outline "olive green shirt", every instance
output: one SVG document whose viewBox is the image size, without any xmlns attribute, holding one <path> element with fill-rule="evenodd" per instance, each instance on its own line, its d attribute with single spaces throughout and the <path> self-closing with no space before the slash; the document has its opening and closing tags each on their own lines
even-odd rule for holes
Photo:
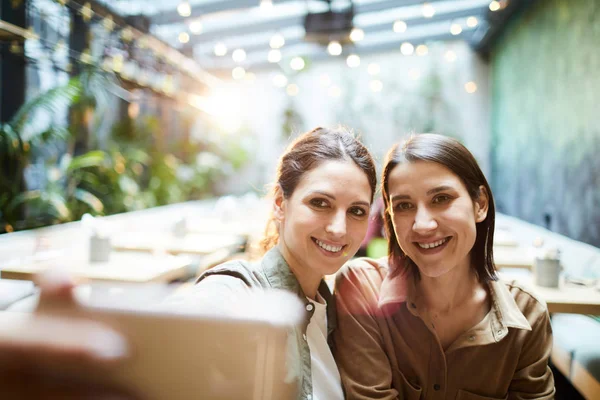
<svg viewBox="0 0 600 400">
<path fill-rule="evenodd" d="M 297 294 L 299 298 L 305 305 L 306 315 L 301 325 L 290 332 L 290 343 L 291 349 L 290 372 L 297 381 L 299 392 L 298 399 L 312 400 L 311 356 L 306 334 L 307 328 L 314 311 L 314 307 L 307 299 L 294 275 L 279 250 L 275 247 L 267 252 L 261 260 L 255 263 L 239 260 L 231 261 L 213 268 L 203 273 L 198 279 L 194 290 L 205 299 L 209 297 L 215 301 L 224 300 L 224 296 L 243 290 L 256 288 L 285 290 Z M 320 294 L 327 303 L 327 322 L 328 344 L 332 347 L 332 333 L 336 327 L 336 319 L 335 302 L 325 281 L 322 281 L 318 289 Z"/>
<path fill-rule="evenodd" d="M 434 328 L 427 325 L 419 311 L 420 305 L 410 296 L 414 291 L 414 280 L 401 276 L 388 275 L 387 260 L 356 259 L 348 264 L 337 276 L 335 296 L 338 314 L 338 325 L 334 334 L 335 344 L 334 355 L 338 364 L 347 399 L 466 400 L 519 399 L 554 399 L 555 392 L 553 376 L 548 364 L 552 346 L 552 335 L 549 316 L 545 304 L 516 283 L 490 282 L 488 286 L 491 299 L 491 309 L 482 321 L 461 335 L 445 351 L 438 339 Z"/>
</svg>

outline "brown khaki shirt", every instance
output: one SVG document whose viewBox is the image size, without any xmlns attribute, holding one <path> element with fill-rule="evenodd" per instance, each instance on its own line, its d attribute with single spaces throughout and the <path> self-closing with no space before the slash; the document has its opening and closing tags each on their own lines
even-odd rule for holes
<svg viewBox="0 0 600 400">
<path fill-rule="evenodd" d="M 419 306 L 411 298 L 414 286 L 411 279 L 400 276 L 388 277 L 387 260 L 358 259 L 349 263 L 338 275 L 335 294 L 338 314 L 338 325 L 334 335 L 334 349 L 347 399 L 466 400 L 507 399 L 553 399 L 555 392 L 553 376 L 548 364 L 553 341 L 549 316 L 545 304 L 516 283 L 490 282 L 491 310 L 481 322 L 461 335 L 444 351 L 433 328 L 429 328 L 419 314 Z"/>
</svg>

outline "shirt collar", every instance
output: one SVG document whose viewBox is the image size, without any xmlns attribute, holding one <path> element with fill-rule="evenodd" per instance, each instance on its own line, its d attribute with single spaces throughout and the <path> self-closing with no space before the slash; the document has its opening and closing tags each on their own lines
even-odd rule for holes
<svg viewBox="0 0 600 400">
<path fill-rule="evenodd" d="M 532 329 L 528 321 L 519 308 L 515 301 L 513 296 L 503 281 L 490 281 L 489 284 L 492 302 L 492 308 L 495 312 L 498 320 L 503 326 L 531 331 Z"/>
<path fill-rule="evenodd" d="M 508 332 L 508 328 L 514 328 L 528 330 L 532 329 L 529 323 L 517 305 L 512 295 L 504 282 L 496 281 L 490 281 L 488 284 L 492 305 L 492 326 L 494 337 L 497 341 L 503 338 Z M 411 294 L 414 293 L 414 280 L 407 269 L 400 271 L 388 268 L 388 273 L 382 282 L 378 304 L 380 309 L 392 311 L 397 310 L 397 306 L 401 303 L 407 303 L 408 309 L 413 315 L 417 315 L 415 309 Z M 384 258 L 376 261 L 387 268 L 387 260 Z"/>
<path fill-rule="evenodd" d="M 261 261 L 261 266 L 269 283 L 272 288 L 290 291 L 297 294 L 304 303 L 308 314 L 304 327 L 304 331 L 314 312 L 314 306 L 307 307 L 310 303 L 307 299 L 298 281 L 277 246 L 275 246 L 266 252 Z M 319 286 L 318 291 L 327 304 L 327 319 L 328 335 L 337 327 L 335 300 L 332 300 L 332 293 L 324 279 Z"/>
<path fill-rule="evenodd" d="M 297 279 L 290 269 L 288 264 L 277 247 L 275 246 L 265 253 L 261 262 L 261 266 L 271 287 L 278 289 L 286 290 L 297 294 L 302 298 L 306 297 L 303 292 Z"/>
<path fill-rule="evenodd" d="M 402 270 L 390 268 L 388 262 L 387 258 L 380 258 L 375 262 L 388 271 L 382 283 L 378 302 L 379 308 L 384 308 L 408 301 L 409 297 L 410 286 L 411 280 L 409 276 L 408 269 Z"/>
</svg>

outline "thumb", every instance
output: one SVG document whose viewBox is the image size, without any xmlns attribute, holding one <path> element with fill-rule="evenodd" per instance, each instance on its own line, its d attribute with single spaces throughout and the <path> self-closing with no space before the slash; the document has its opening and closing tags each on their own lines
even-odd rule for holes
<svg viewBox="0 0 600 400">
<path fill-rule="evenodd" d="M 67 271 L 57 268 L 47 270 L 38 277 L 37 282 L 40 288 L 40 296 L 37 311 L 45 311 L 51 308 L 57 307 L 74 306 L 77 304 L 74 294 L 75 283 L 73 277 Z"/>
</svg>

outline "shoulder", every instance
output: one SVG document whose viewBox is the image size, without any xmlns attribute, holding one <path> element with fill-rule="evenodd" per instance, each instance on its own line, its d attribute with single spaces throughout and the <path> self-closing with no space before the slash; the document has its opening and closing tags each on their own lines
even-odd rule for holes
<svg viewBox="0 0 600 400">
<path fill-rule="evenodd" d="M 198 284 L 204 281 L 225 280 L 234 279 L 242 282 L 249 287 L 253 287 L 262 286 L 262 282 L 260 270 L 260 263 L 253 263 L 243 260 L 232 260 L 214 267 L 206 271 L 200 275 L 196 282 Z"/>
<path fill-rule="evenodd" d="M 387 258 L 374 259 L 365 257 L 359 258 L 348 261 L 336 275 L 336 280 L 353 279 L 360 278 L 375 279 L 375 280 L 379 279 L 383 280 L 389 271 Z"/>
<path fill-rule="evenodd" d="M 360 258 L 348 261 L 336 275 L 335 291 L 336 295 L 343 297 L 354 296 L 353 292 L 363 292 L 363 295 L 371 295 L 375 298 L 377 298 L 382 283 L 388 272 L 388 267 L 387 258 L 376 259 L 366 258 Z"/>
<path fill-rule="evenodd" d="M 529 287 L 514 280 L 507 281 L 502 281 L 503 284 L 509 292 L 517 307 L 534 330 L 536 325 L 545 324 L 545 321 L 549 321 L 549 316 L 546 303 Z"/>
</svg>

